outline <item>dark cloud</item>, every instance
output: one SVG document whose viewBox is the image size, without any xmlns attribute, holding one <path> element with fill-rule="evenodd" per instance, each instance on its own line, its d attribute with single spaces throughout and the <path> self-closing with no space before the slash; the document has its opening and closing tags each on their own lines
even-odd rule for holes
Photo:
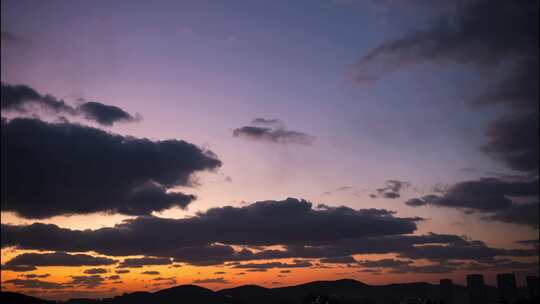
<svg viewBox="0 0 540 304">
<path fill-rule="evenodd" d="M 292 262 L 294 263 L 271 262 L 265 263 L 247 263 L 234 265 L 232 268 L 241 269 L 274 269 L 279 268 L 277 269 L 284 268 L 307 268 L 312 266 L 312 263 L 308 261 L 296 260 Z"/>
<path fill-rule="evenodd" d="M 222 164 L 211 151 L 204 150 L 192 144 L 179 140 L 154 141 L 112 134 L 98 129 L 67 123 L 47 123 L 39 120 L 18 118 L 8 121 L 2 120 L 1 170 L 2 178 L 1 205 L 2 211 L 12 211 L 23 217 L 30 218 L 43 218 L 65 214 L 83 214 L 97 212 L 114 212 L 132 215 L 140 215 L 175 207 L 185 208 L 195 197 L 177 192 L 170 192 L 167 188 L 179 185 L 188 185 L 190 176 L 197 171 L 215 169 Z"/>
<path fill-rule="evenodd" d="M 34 266 L 30 265 L 2 265 L 1 268 L 2 271 L 24 272 L 27 272 L 36 270 L 38 269 Z"/>
<path fill-rule="evenodd" d="M 377 80 L 387 73 L 410 65 L 426 62 L 472 64 L 482 70 L 486 86 L 472 102 L 477 105 L 487 105 L 504 104 L 511 115 L 491 124 L 488 129 L 488 143 L 483 146 L 483 151 L 515 170 L 538 174 L 538 147 L 539 129 L 538 125 L 539 75 L 538 41 L 539 37 L 539 2 L 535 0 L 512 1 L 498 0 L 474 0 L 472 1 L 457 1 L 456 8 L 440 18 L 430 29 L 410 33 L 400 38 L 384 42 L 363 56 L 353 68 L 354 78 L 360 82 Z M 494 68 L 501 70 L 494 72 Z"/>
<path fill-rule="evenodd" d="M 192 283 L 197 284 L 204 284 L 217 283 L 226 284 L 231 283 L 222 277 L 220 277 L 218 278 L 199 279 L 193 281 Z"/>
<path fill-rule="evenodd" d="M 24 274 L 19 276 L 24 277 L 28 279 L 45 278 L 50 276 L 50 274 Z"/>
<path fill-rule="evenodd" d="M 459 208 L 467 209 L 486 212 L 504 209 L 512 206 L 513 202 L 509 197 L 529 197 L 538 195 L 539 191 L 539 183 L 537 179 L 529 181 L 506 181 L 496 178 L 482 178 L 478 180 L 460 182 L 448 188 L 443 195 L 429 195 L 419 199 L 413 199 L 405 203 L 410 206 L 433 205 L 442 207 Z"/>
<path fill-rule="evenodd" d="M 245 261 L 294 258 L 299 259 L 314 259 L 337 258 L 358 254 L 397 254 L 405 258 L 423 258 L 435 261 L 456 259 L 473 260 L 481 259 L 485 260 L 497 257 L 529 257 L 538 255 L 538 249 L 502 249 L 490 247 L 481 242 L 467 240 L 461 237 L 453 235 L 430 234 L 424 235 L 404 235 L 368 236 L 356 238 L 332 239 L 304 241 L 300 243 L 284 245 L 284 249 L 262 249 L 256 252 L 245 249 L 239 251 L 228 245 L 208 245 L 185 247 L 178 243 L 174 243 L 173 239 L 167 240 L 155 240 L 150 248 L 143 239 L 139 239 L 139 247 L 125 249 L 126 243 L 113 234 L 102 234 L 95 231 L 80 231 L 62 230 L 52 225 L 34 224 L 29 226 L 20 226 L 2 225 L 2 239 L 3 245 L 16 245 L 22 249 L 35 249 L 44 247 L 68 247 L 75 251 L 92 251 L 115 253 L 122 255 L 129 254 L 141 254 L 148 251 L 153 251 L 153 255 L 172 257 L 186 263 L 197 265 L 210 265 L 221 264 L 227 261 Z M 117 242 L 119 247 L 114 250 L 110 249 L 103 245 Z M 43 241 L 37 236 L 48 235 L 55 235 Z M 121 236 L 121 238 L 132 238 L 131 234 Z M 130 231 L 130 228 L 120 228 L 124 232 Z M 79 243 L 65 243 L 69 240 L 73 240 Z M 207 241 L 213 244 L 213 239 Z M 118 228 L 107 228 L 113 230 Z"/>
<path fill-rule="evenodd" d="M 376 193 L 371 194 L 370 197 L 375 198 L 381 196 L 384 198 L 391 199 L 395 199 L 400 197 L 401 196 L 400 192 L 404 189 L 411 187 L 411 183 L 406 181 L 396 180 L 387 180 L 385 183 L 384 187 L 383 187 L 376 189 Z"/>
<path fill-rule="evenodd" d="M 112 275 L 108 277 L 107 276 L 107 280 L 119 280 L 121 277 L 118 275 Z"/>
<path fill-rule="evenodd" d="M 5 263 L 6 266 L 87 266 L 110 265 L 116 263 L 117 261 L 113 259 L 101 257 L 96 257 L 85 254 L 69 254 L 62 252 L 56 252 L 54 253 L 23 253 L 13 258 Z"/>
<path fill-rule="evenodd" d="M 340 256 L 336 257 L 329 257 L 321 259 L 320 260 L 321 263 L 332 264 L 355 264 L 358 262 L 351 256 L 344 256 L 338 257 Z"/>
<path fill-rule="evenodd" d="M 143 266 L 152 265 L 168 265 L 172 264 L 172 260 L 169 258 L 157 258 L 145 257 L 143 258 L 129 258 L 125 259 L 119 264 L 117 268 L 138 268 Z"/>
<path fill-rule="evenodd" d="M 400 38 L 383 43 L 362 57 L 355 67 L 357 81 L 376 80 L 386 73 L 413 64 L 429 61 L 449 61 L 461 63 L 474 63 L 480 65 L 497 65 L 502 61 L 510 58 L 535 57 L 534 53 L 537 49 L 538 33 L 538 2 L 534 0 L 514 1 L 494 0 L 474 0 L 467 3 L 460 3 L 454 11 L 454 15 L 442 16 L 437 24 L 427 30 L 410 33 Z"/>
<path fill-rule="evenodd" d="M 402 267 L 407 266 L 413 263 L 413 261 L 409 260 L 387 259 L 382 259 L 380 260 L 366 260 L 358 261 L 358 264 L 363 267 L 370 268 L 398 268 Z"/>
<path fill-rule="evenodd" d="M 235 251 L 229 246 L 214 243 L 261 245 L 288 244 L 307 242 L 332 241 L 337 239 L 404 234 L 415 232 L 418 218 L 396 218 L 391 211 L 376 209 L 366 209 L 356 210 L 346 207 L 327 207 L 313 208 L 310 202 L 290 198 L 283 201 L 263 201 L 240 207 L 230 207 L 212 208 L 191 218 L 179 219 L 171 219 L 152 217 L 141 217 L 129 220 L 110 228 L 80 231 L 59 228 L 55 225 L 35 224 L 27 226 L 2 225 L 2 245 L 17 245 L 21 247 L 73 251 L 94 251 L 110 255 L 143 255 L 175 257 L 179 263 L 185 260 L 210 259 L 214 256 L 234 255 Z M 249 251 L 242 251 L 239 255 L 249 255 Z"/>
<path fill-rule="evenodd" d="M 102 125 L 110 126 L 117 122 L 127 122 L 138 121 L 141 119 L 140 115 L 134 116 L 126 112 L 120 108 L 115 106 L 107 105 L 97 102 L 90 102 L 92 101 L 81 104 L 77 109 L 82 113 L 86 119 L 93 120 L 97 122 Z"/>
<path fill-rule="evenodd" d="M 493 158 L 501 161 L 514 170 L 529 172 L 533 173 L 538 172 L 539 158 L 539 117 L 538 113 L 529 113 L 525 114 L 509 115 L 497 120 L 489 125 L 486 133 L 489 141 L 482 147 L 482 150 Z M 537 97 L 536 102 L 539 102 Z"/>
<path fill-rule="evenodd" d="M 458 269 L 453 265 L 449 265 L 441 263 L 425 265 L 405 265 L 397 267 L 391 268 L 389 272 L 392 273 L 402 274 L 405 273 L 431 273 L 429 274 L 438 273 L 450 273 Z"/>
<path fill-rule="evenodd" d="M 68 286 L 60 283 L 45 281 L 34 279 L 10 279 L 12 280 L 7 280 L 2 282 L 2 284 L 12 284 L 16 287 L 22 289 L 64 289 L 68 287 Z"/>
<path fill-rule="evenodd" d="M 269 119 L 257 118 L 252 121 L 252 125 L 235 129 L 233 132 L 233 137 L 242 137 L 247 139 L 282 144 L 291 144 L 310 145 L 314 142 L 316 138 L 308 134 L 296 131 L 287 130 L 282 122 L 276 119 Z"/>
<path fill-rule="evenodd" d="M 2 83 L 1 86 L 1 107 L 2 111 L 12 111 L 24 113 L 32 110 L 29 107 L 34 106 L 40 107 L 42 110 L 46 110 L 58 113 L 76 114 L 75 109 L 67 104 L 62 100 L 60 100 L 50 95 L 42 95 L 30 87 L 25 85 L 13 85 Z"/>
<path fill-rule="evenodd" d="M 521 244 L 527 246 L 531 246 L 537 248 L 538 248 L 540 244 L 540 240 L 536 239 L 533 239 L 529 240 L 521 240 L 516 242 L 519 244 Z"/>
<path fill-rule="evenodd" d="M 73 230 L 61 228 L 50 224 L 13 225 L 3 224 L 1 231 L 2 246 L 14 246 L 18 249 L 49 250 L 61 250 L 71 252 L 86 252 L 90 251 L 112 256 L 145 255 L 154 257 L 124 261 L 132 266 L 149 263 L 150 259 L 166 258 L 162 261 L 170 264 L 170 257 L 175 261 L 195 265 L 214 265 L 234 262 L 228 266 L 236 268 L 244 268 L 250 271 L 265 271 L 270 268 L 309 267 L 308 260 L 313 259 L 330 262 L 343 261 L 354 254 L 394 254 L 404 259 L 425 259 L 435 262 L 457 260 L 492 260 L 497 257 L 524 257 L 537 256 L 538 249 L 502 249 L 490 247 L 481 242 L 468 240 L 458 236 L 441 234 L 411 235 L 416 229 L 417 218 L 397 218 L 391 211 L 376 209 L 366 209 L 356 210 L 345 207 L 330 207 L 323 205 L 313 208 L 311 203 L 302 200 L 288 199 L 283 201 L 263 201 L 240 207 L 213 208 L 189 218 L 171 219 L 152 217 L 141 217 L 124 221 L 116 226 L 91 230 Z M 245 261 L 268 260 L 274 259 L 301 259 L 292 263 L 274 262 L 257 263 Z M 279 249 L 265 247 L 271 245 L 281 245 Z M 408 271 L 422 271 L 416 268 Z"/>
<path fill-rule="evenodd" d="M 0 33 L 0 39 L 2 43 L 11 43 L 18 40 L 17 36 L 12 33 L 11 32 L 2 30 Z"/>
<path fill-rule="evenodd" d="M 119 274 L 123 274 L 130 273 L 130 270 L 126 269 L 118 269 L 114 271 Z"/>
<path fill-rule="evenodd" d="M 285 124 L 279 119 L 274 119 L 260 118 L 256 118 L 252 120 L 251 125 L 263 125 L 278 126 L 282 126 Z"/>
<path fill-rule="evenodd" d="M 427 205 L 462 209 L 466 211 L 476 211 L 488 214 L 482 219 L 494 221 L 499 221 L 532 226 L 537 228 L 539 220 L 538 215 L 538 202 L 518 203 L 512 200 L 513 197 L 521 197 L 525 198 L 538 196 L 539 190 L 539 183 L 537 179 L 520 181 L 506 181 L 496 178 L 484 178 L 474 181 L 466 181 L 458 183 L 450 187 L 442 195 L 428 195 L 421 198 L 413 198 L 405 203 L 412 207 L 417 207 Z"/>
<path fill-rule="evenodd" d="M 513 204 L 507 208 L 499 210 L 492 214 L 487 216 L 483 217 L 484 220 L 493 221 L 497 221 L 509 223 L 525 225 L 537 228 L 538 229 L 539 225 L 539 202 L 533 202 L 531 203 Z"/>
<path fill-rule="evenodd" d="M 2 111 L 24 113 L 34 113 L 39 110 L 46 111 L 57 114 L 66 114 L 74 116 L 82 115 L 86 119 L 95 121 L 100 124 L 106 126 L 110 126 L 118 122 L 132 122 L 141 120 L 140 114 L 133 116 L 122 109 L 118 107 L 93 101 L 85 102 L 76 107 L 69 105 L 66 102 L 51 95 L 42 95 L 32 88 L 26 85 L 13 85 L 1 83 L 1 107 Z"/>
<path fill-rule="evenodd" d="M 98 275 L 92 275 L 88 276 L 71 276 L 71 281 L 64 284 L 68 285 L 87 288 L 88 289 L 92 289 L 104 284 L 105 279 L 102 277 Z"/>
<path fill-rule="evenodd" d="M 143 271 L 145 272 L 141 272 L 141 274 L 150 275 L 158 275 L 161 273 L 158 271 Z"/>
<path fill-rule="evenodd" d="M 103 274 L 108 272 L 108 270 L 104 268 L 93 268 L 82 271 L 85 274 Z"/>
</svg>

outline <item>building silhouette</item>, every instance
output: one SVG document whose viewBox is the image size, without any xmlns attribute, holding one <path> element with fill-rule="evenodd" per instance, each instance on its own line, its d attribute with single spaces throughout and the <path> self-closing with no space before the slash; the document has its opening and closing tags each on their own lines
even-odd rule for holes
<svg viewBox="0 0 540 304">
<path fill-rule="evenodd" d="M 529 295 L 532 298 L 538 298 L 539 294 L 539 281 L 538 276 L 527 276 L 526 278 Z"/>
<path fill-rule="evenodd" d="M 483 275 L 479 274 L 471 274 L 467 276 L 467 286 L 469 294 L 469 303 L 480 304 L 487 304 L 486 297 L 486 292 Z"/>
<path fill-rule="evenodd" d="M 454 289 L 453 283 L 451 279 L 442 279 L 440 280 L 439 289 L 439 297 L 440 303 L 445 304 L 454 304 L 454 292 L 453 287 Z"/>
<path fill-rule="evenodd" d="M 500 297 L 503 303 L 513 303 L 516 299 L 518 295 L 515 274 L 510 273 L 497 274 L 497 286 L 499 291 Z"/>
</svg>

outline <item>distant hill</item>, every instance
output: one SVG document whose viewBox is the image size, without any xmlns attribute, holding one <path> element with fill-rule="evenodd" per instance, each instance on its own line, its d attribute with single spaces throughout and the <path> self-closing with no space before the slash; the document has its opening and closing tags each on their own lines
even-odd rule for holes
<svg viewBox="0 0 540 304">
<path fill-rule="evenodd" d="M 317 281 L 299 285 L 277 288 L 266 288 L 254 285 L 248 285 L 222 290 L 216 292 L 196 285 L 182 285 L 154 292 L 135 292 L 104 299 L 73 299 L 60 303 L 65 304 L 157 304 L 161 303 L 198 304 L 303 304 L 324 303 L 335 304 L 368 303 L 378 304 L 389 303 L 399 303 L 402 299 L 423 298 L 438 299 L 438 285 L 425 283 L 417 283 L 395 284 L 379 286 L 368 285 L 355 280 L 346 279 L 334 281 Z M 19 304 L 50 304 L 55 303 L 16 293 L 8 292 L 0 292 L 0 303 Z M 467 289 L 456 284 L 454 290 L 457 303 L 467 304 Z M 497 293 L 494 287 L 486 287 L 490 298 L 494 299 Z"/>
</svg>

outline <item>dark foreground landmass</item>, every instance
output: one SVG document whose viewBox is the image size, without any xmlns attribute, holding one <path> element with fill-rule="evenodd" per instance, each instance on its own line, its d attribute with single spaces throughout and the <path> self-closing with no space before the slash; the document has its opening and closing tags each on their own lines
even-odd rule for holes
<svg viewBox="0 0 540 304">
<path fill-rule="evenodd" d="M 154 292 L 135 292 L 104 299 L 73 299 L 61 302 L 43 300 L 18 293 L 6 292 L 1 293 L 0 302 L 8 304 L 50 304 L 54 303 L 71 304 L 144 304 L 169 303 L 204 304 L 354 304 L 372 303 L 376 304 L 397 303 L 442 303 L 438 285 L 423 283 L 394 284 L 381 286 L 368 285 L 355 280 L 347 280 L 333 281 L 319 281 L 293 286 L 277 288 L 268 288 L 252 285 L 214 291 L 195 285 L 182 285 Z M 469 304 L 467 288 L 459 285 L 454 285 L 454 303 Z M 490 303 L 499 303 L 497 289 L 486 285 L 486 297 Z M 523 300 L 514 303 L 538 303 L 538 299 L 532 300 L 525 300 L 523 295 Z"/>
</svg>

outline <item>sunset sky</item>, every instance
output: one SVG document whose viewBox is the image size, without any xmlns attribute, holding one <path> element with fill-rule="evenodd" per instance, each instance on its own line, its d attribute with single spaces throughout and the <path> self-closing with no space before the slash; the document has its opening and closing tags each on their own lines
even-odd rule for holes
<svg viewBox="0 0 540 304">
<path fill-rule="evenodd" d="M 489 284 L 494 284 L 495 273 L 514 272 L 523 286 L 525 275 L 538 274 L 538 130 L 538 1 L 473 0 L 469 1 L 388 0 L 116 1 L 51 1 L 1 0 L 2 157 L 1 182 L 2 261 L 1 288 L 47 298 L 103 297 L 139 290 L 156 290 L 181 284 L 196 284 L 216 290 L 250 283 L 270 287 L 350 277 L 371 284 L 424 281 L 437 283 L 443 277 L 462 284 L 467 273 L 484 273 Z"/>
</svg>

